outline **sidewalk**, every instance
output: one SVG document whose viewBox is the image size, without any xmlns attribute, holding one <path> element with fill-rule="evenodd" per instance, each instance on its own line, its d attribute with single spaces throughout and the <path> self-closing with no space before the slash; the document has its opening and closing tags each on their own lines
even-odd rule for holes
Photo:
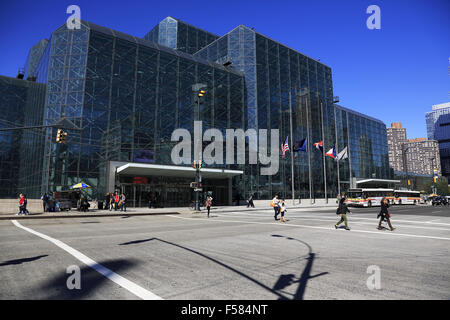
<svg viewBox="0 0 450 320">
<path fill-rule="evenodd" d="M 0 213 L 0 220 L 23 219 L 39 219 L 72 218 L 106 217 L 121 216 L 136 216 L 159 215 L 196 213 L 187 207 L 172 207 L 170 208 L 160 208 L 156 209 L 142 208 L 127 208 L 127 212 L 92 209 L 87 212 L 82 212 L 74 210 L 59 212 L 42 212 L 34 213 L 32 212 L 28 215 L 21 215 Z M 211 207 L 211 213 L 229 212 L 244 211 L 248 212 L 257 211 L 273 211 L 273 208 L 269 206 L 255 205 L 255 208 L 247 208 L 247 205 L 242 205 L 238 206 L 229 206 Z M 329 208 L 337 206 L 334 200 L 330 200 L 328 204 L 310 204 L 310 200 L 306 200 L 308 204 L 298 204 L 293 206 L 287 201 L 288 208 Z M 206 212 L 206 209 L 202 208 L 202 212 Z"/>
</svg>

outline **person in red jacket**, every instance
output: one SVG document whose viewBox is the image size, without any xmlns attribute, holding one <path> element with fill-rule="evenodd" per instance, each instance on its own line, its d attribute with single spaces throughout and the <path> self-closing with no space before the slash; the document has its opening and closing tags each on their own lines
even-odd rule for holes
<svg viewBox="0 0 450 320">
<path fill-rule="evenodd" d="M 23 213 L 24 214 L 26 214 L 25 197 L 22 193 L 21 193 L 19 197 L 19 212 L 15 215 L 19 215 Z"/>
<path fill-rule="evenodd" d="M 120 201 L 118 193 L 119 192 L 115 192 L 114 199 L 114 207 L 115 211 L 117 211 L 119 204 L 119 199 Z"/>
</svg>

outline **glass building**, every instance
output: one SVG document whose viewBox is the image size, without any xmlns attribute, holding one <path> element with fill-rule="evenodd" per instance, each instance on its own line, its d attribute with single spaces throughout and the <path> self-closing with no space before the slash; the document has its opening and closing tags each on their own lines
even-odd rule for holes
<svg viewBox="0 0 450 320">
<path fill-rule="evenodd" d="M 49 125 L 63 118 L 68 119 L 81 130 L 69 130 L 66 144 L 55 144 L 56 129 L 48 129 L 45 144 L 45 156 L 43 164 L 43 191 L 55 191 L 82 181 L 92 186 L 89 190 L 92 197 L 100 198 L 106 189 L 107 161 L 138 162 L 145 155 L 146 162 L 157 164 L 171 164 L 171 150 L 176 143 L 170 141 L 172 132 L 179 127 L 193 132 L 194 117 L 203 122 L 203 129 L 214 128 L 245 128 L 245 93 L 244 78 L 240 72 L 170 48 L 87 22 L 82 21 L 81 30 L 68 30 L 65 25 L 53 32 L 48 48 L 41 61 L 48 63 L 48 71 L 44 123 Z M 207 91 L 198 113 L 192 87 L 197 84 L 203 84 Z"/>
<path fill-rule="evenodd" d="M 40 173 L 42 177 L 42 191 L 58 191 L 81 181 L 93 186 L 89 191 L 91 198 L 101 198 L 104 193 L 120 187 L 133 197 L 135 205 L 141 205 L 147 200 L 143 190 L 157 190 L 169 205 L 185 205 L 190 199 L 181 196 L 192 193 L 188 176 L 146 176 L 137 164 L 172 166 L 171 151 L 175 143 L 170 140 L 174 129 L 183 128 L 193 133 L 194 119 L 203 120 L 203 131 L 212 128 L 219 129 L 224 135 L 225 129 L 279 129 L 280 146 L 287 136 L 291 150 L 306 138 L 308 149 L 294 153 L 294 183 L 296 199 L 335 197 L 338 191 L 345 191 L 358 178 L 390 178 L 385 125 L 381 121 L 334 104 L 331 68 L 324 64 L 242 25 L 220 37 L 168 16 L 142 39 L 84 21 L 79 30 L 68 30 L 65 24 L 53 32 L 34 71 L 37 81 L 46 84 L 45 107 L 42 114 L 42 124 L 51 125 L 63 118 L 72 122 L 76 128 L 68 131 L 67 144 L 55 144 L 56 129 L 47 129 Z M 228 185 L 228 195 L 222 199 L 234 197 L 243 199 L 252 194 L 258 199 L 270 199 L 276 193 L 285 198 L 291 198 L 291 160 L 289 152 L 286 157 L 280 157 L 279 171 L 273 175 L 260 175 L 263 165 L 255 164 L 236 165 L 212 164 L 207 168 L 242 170 L 243 174 L 231 178 L 223 175 L 215 182 L 204 180 L 218 194 Z M 337 162 L 317 149 L 312 144 L 322 141 L 325 152 L 334 147 L 339 151 L 348 146 L 350 159 Z M 196 92 L 202 86 L 208 92 L 201 101 L 197 99 Z M 246 151 L 255 147 L 246 139 Z M 166 172 L 174 169 L 163 167 Z M 111 168 L 117 168 L 116 174 Z"/>
<path fill-rule="evenodd" d="M 339 151 L 348 146 L 348 150 L 349 160 L 344 160 L 339 162 L 339 173 L 341 186 L 341 190 L 345 190 L 350 187 L 355 188 L 358 178 L 388 179 L 391 178 L 391 171 L 389 165 L 388 150 L 386 130 L 386 126 L 382 121 L 346 108 L 336 104 L 336 115 L 337 149 Z"/>
<path fill-rule="evenodd" d="M 22 130 L 0 131 L 0 197 L 11 198 L 17 197 L 19 192 L 23 192 L 29 195 L 35 191 L 40 192 L 42 175 L 43 133 L 42 129 L 32 129 L 30 130 Z M 34 126 L 42 124 L 45 93 L 45 85 L 30 81 L 8 77 L 0 76 L 0 107 L 2 112 L 0 114 L 0 128 L 10 128 L 17 127 Z"/>
<path fill-rule="evenodd" d="M 219 38 L 219 36 L 186 23 L 178 19 L 167 17 L 159 23 L 148 33 L 144 37 L 144 39 L 151 41 L 170 48 L 175 49 L 191 54 L 196 52 L 210 43 Z"/>
<path fill-rule="evenodd" d="M 437 140 L 439 144 L 440 162 L 441 163 L 442 175 L 449 179 L 450 179 L 450 101 L 449 103 L 445 103 L 432 106 L 432 111 L 426 113 L 426 117 L 427 135 L 429 140 Z"/>
<path fill-rule="evenodd" d="M 326 150 L 335 144 L 335 127 L 331 68 L 323 64 L 250 29 L 241 25 L 199 51 L 194 55 L 219 63 L 228 63 L 244 73 L 246 83 L 248 128 L 263 129 L 279 129 L 283 141 L 290 133 L 290 115 L 293 119 L 293 141 L 299 141 L 308 137 L 311 145 L 322 140 Z M 295 163 L 296 181 L 299 185 L 298 193 L 303 197 L 310 197 L 310 178 L 313 191 L 311 197 L 325 198 L 325 178 L 328 197 L 335 196 L 337 191 L 336 165 L 333 160 L 323 159 L 321 152 L 312 150 L 308 154 L 299 153 Z M 258 166 L 247 166 L 245 175 L 246 181 L 245 189 L 250 193 L 256 194 L 258 198 L 270 198 L 276 193 L 285 197 L 291 197 L 290 158 L 281 159 L 280 171 L 275 176 L 260 176 Z M 299 99 L 295 97 L 301 94 L 305 98 Z M 322 169 L 325 160 L 326 174 Z M 314 176 L 309 175 L 310 169 L 314 171 Z"/>
<path fill-rule="evenodd" d="M 27 57 L 24 70 L 26 74 L 24 74 L 26 79 L 30 79 L 35 76 L 36 71 L 37 67 L 38 66 L 42 56 L 48 44 L 48 40 L 46 39 L 42 39 L 30 49 L 29 53 Z"/>
</svg>

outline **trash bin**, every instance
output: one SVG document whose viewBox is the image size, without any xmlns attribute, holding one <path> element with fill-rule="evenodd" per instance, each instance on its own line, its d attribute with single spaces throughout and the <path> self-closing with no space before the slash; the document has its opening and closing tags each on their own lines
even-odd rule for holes
<svg viewBox="0 0 450 320">
<path fill-rule="evenodd" d="M 98 201 L 98 208 L 99 210 L 103 210 L 103 201 Z"/>
</svg>

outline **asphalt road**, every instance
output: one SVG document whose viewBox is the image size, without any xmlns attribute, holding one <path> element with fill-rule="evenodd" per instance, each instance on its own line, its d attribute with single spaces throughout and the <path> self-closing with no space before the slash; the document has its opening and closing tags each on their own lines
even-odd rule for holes
<svg viewBox="0 0 450 320">
<path fill-rule="evenodd" d="M 146 216 L 58 219 L 7 221 L 0 221 L 0 299 L 137 299 L 144 298 L 181 299 L 392 299 L 450 299 L 450 207 L 408 206 L 391 207 L 392 221 L 397 230 L 376 230 L 378 208 L 353 208 L 348 220 L 352 231 L 335 230 L 334 223 L 338 220 L 334 209 L 288 209 L 286 224 L 275 220 L 271 211 L 213 212 L 209 220 L 204 213 L 157 216 Z M 67 268 L 74 265 L 80 268 L 81 289 L 67 289 L 67 280 L 73 273 L 67 273 Z M 370 290 L 367 285 L 368 277 L 374 277 L 373 270 L 379 270 L 380 288 Z"/>
</svg>

